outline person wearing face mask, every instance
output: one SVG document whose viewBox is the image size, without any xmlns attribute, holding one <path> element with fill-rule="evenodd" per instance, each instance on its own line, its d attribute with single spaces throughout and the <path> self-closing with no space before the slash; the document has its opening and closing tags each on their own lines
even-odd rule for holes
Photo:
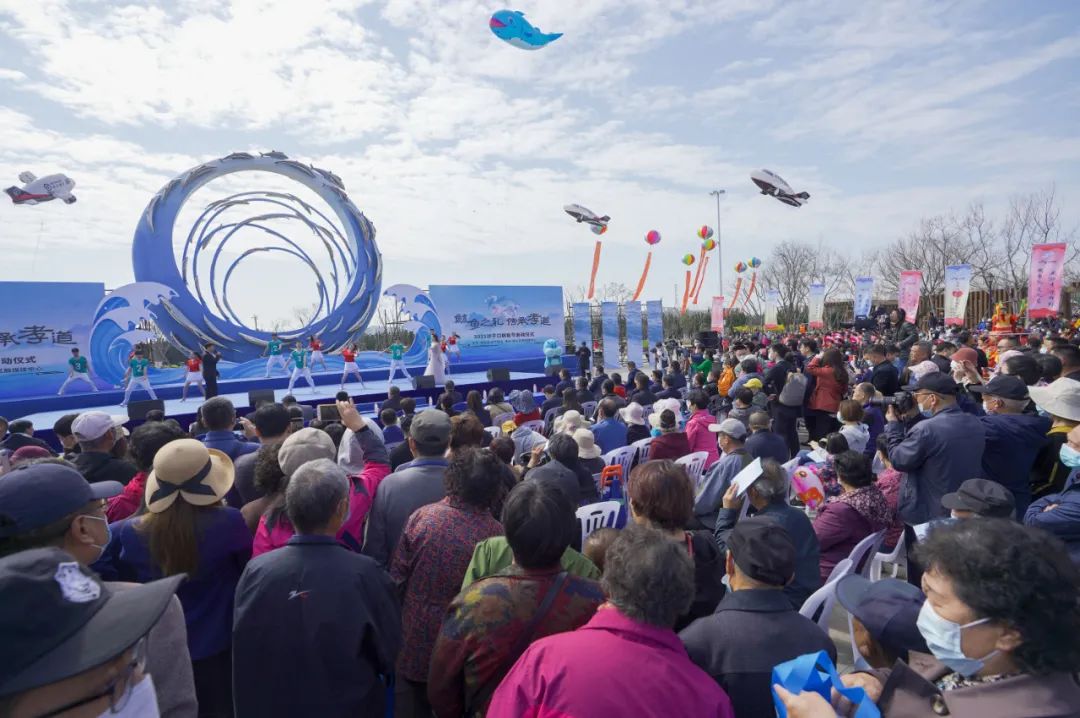
<svg viewBox="0 0 1080 718">
<path fill-rule="evenodd" d="M 940 501 L 945 494 L 956 490 L 964 480 L 980 475 L 985 444 L 985 429 L 977 417 L 962 412 L 956 404 L 957 384 L 950 376 L 936 371 L 924 376 L 915 387 L 913 395 L 920 411 L 927 418 L 906 431 L 894 404 L 887 407 L 885 433 L 889 446 L 889 460 L 896 469 L 905 473 L 900 495 L 899 514 L 906 524 L 915 525 L 946 516 Z"/>
<path fill-rule="evenodd" d="M 1080 424 L 1080 382 L 1063 377 L 1044 387 L 1030 387 L 1029 392 L 1034 403 L 1042 414 L 1048 415 L 1052 422 L 1043 447 L 1037 457 L 1030 476 L 1033 496 L 1039 498 L 1063 491 L 1067 479 L 1075 467 L 1065 463 L 1062 447 L 1066 444 L 1068 434 Z"/>
<path fill-rule="evenodd" d="M 1059 452 L 1061 462 L 1071 470 L 1062 491 L 1047 495 L 1034 501 L 1023 516 L 1024 525 L 1037 527 L 1053 534 L 1064 541 L 1073 562 L 1080 567 L 1080 479 L 1080 426 L 1075 426 L 1068 432 L 1066 443 L 1061 445 Z M 1074 381 L 1069 378 L 1058 381 Z"/>
<path fill-rule="evenodd" d="M 14 557 L 42 549 L 67 553 L 81 567 L 89 566 L 99 558 L 109 540 L 111 532 L 105 517 L 105 501 L 119 494 L 124 487 L 116 482 L 105 481 L 89 484 L 69 464 L 57 460 L 28 465 L 5 475 L 0 482 L 0 515 L 9 519 L 0 529 L 0 557 Z M 153 687 L 160 715 L 172 718 L 193 717 L 198 713 L 183 611 L 178 600 L 172 596 L 176 582 L 162 611 L 149 628 L 145 669 L 154 676 Z M 119 582 L 105 582 L 101 585 L 125 601 L 134 599 L 144 586 Z M 19 613 L 13 599 L 5 598 L 3 615 L 23 622 L 29 614 Z M 10 644 L 13 633 L 0 629 L 4 644 Z M 36 604 L 33 615 L 44 621 L 39 608 Z M 10 672 L 0 664 L 0 674 L 6 675 Z M 35 627 L 53 624 L 31 622 Z M 6 695 L 1 685 L 0 696 Z"/>
<path fill-rule="evenodd" d="M 935 530 L 916 549 L 917 558 L 926 568 L 921 584 L 926 597 L 916 623 L 933 657 L 911 656 L 909 663 L 899 659 L 892 668 L 843 676 L 844 684 L 863 686 L 877 705 L 883 718 L 902 718 L 944 715 L 963 718 L 1064 718 L 1076 716 L 1080 700 L 1080 685 L 1074 675 L 1080 668 L 1080 602 L 1076 601 L 1080 570 L 1069 561 L 1060 542 L 1049 534 L 1007 520 L 991 518 L 961 522 Z"/>
</svg>

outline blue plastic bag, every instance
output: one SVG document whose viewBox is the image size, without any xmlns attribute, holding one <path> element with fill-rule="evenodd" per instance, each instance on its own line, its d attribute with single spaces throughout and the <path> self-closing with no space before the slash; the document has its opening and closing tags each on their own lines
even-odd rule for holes
<svg viewBox="0 0 1080 718">
<path fill-rule="evenodd" d="M 880 718 L 880 711 L 860 687 L 847 688 L 843 685 L 829 656 L 824 650 L 815 653 L 804 655 L 778 665 L 773 668 L 771 685 L 779 684 L 794 695 L 807 691 L 818 693 L 827 701 L 831 702 L 831 692 L 833 688 L 856 706 L 853 718 Z M 772 695 L 778 718 L 787 718 L 786 710 L 774 689 Z"/>
</svg>

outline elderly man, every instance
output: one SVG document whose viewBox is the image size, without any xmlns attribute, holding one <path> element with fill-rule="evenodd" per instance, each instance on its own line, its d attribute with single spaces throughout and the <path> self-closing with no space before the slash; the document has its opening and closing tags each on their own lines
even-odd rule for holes
<svg viewBox="0 0 1080 718">
<path fill-rule="evenodd" d="M 327 458 L 302 464 L 291 476 L 285 495 L 286 512 L 296 532 L 284 547 L 255 558 L 246 566 L 237 587 L 233 635 L 233 680 L 236 714 L 245 716 L 346 715 L 382 715 L 386 691 L 381 677 L 391 673 L 401 644 L 400 614 L 389 577 L 371 559 L 343 548 L 335 539 L 349 512 L 349 483 L 345 470 Z M 264 666 L 288 666 L 267 681 Z"/>
<path fill-rule="evenodd" d="M 712 676 L 731 698 L 737 716 L 768 716 L 772 712 L 771 675 L 774 666 L 804 654 L 825 651 L 836 661 L 836 648 L 827 633 L 811 620 L 800 615 L 781 591 L 794 576 L 796 550 L 788 533 L 765 515 L 739 521 L 728 536 L 726 567 L 730 590 L 717 607 L 713 615 L 698 619 L 679 634 L 692 661 Z"/>
<path fill-rule="evenodd" d="M 904 473 L 898 506 L 899 515 L 907 524 L 915 525 L 946 516 L 940 500 L 945 494 L 956 490 L 963 481 L 980 475 L 985 444 L 985 430 L 978 417 L 963 412 L 957 405 L 958 386 L 951 376 L 937 371 L 924 376 L 915 387 L 914 397 L 922 414 L 930 417 L 906 430 L 893 404 L 887 408 L 885 433 L 889 448 L 889 460 L 895 469 Z"/>
<path fill-rule="evenodd" d="M 590 473 L 579 463 L 579 448 L 575 439 L 569 434 L 561 433 L 551 437 L 547 444 L 546 451 L 551 460 L 536 467 L 542 447 L 538 446 L 534 448 L 525 477 L 526 480 L 553 484 L 559 487 L 567 498 L 575 507 L 598 499 L 598 491 Z"/>
<path fill-rule="evenodd" d="M 716 519 L 715 537 L 722 551 L 729 547 L 729 536 L 736 525 L 743 501 L 748 500 L 751 506 L 748 514 L 765 517 L 773 520 L 785 530 L 796 548 L 794 578 L 782 589 L 792 605 L 797 611 L 809 596 L 821 586 L 819 544 L 811 522 L 803 510 L 787 505 L 788 482 L 786 472 L 778 463 L 767 459 L 762 462 L 762 474 L 749 487 L 744 496 L 737 495 L 737 486 L 732 483 L 723 496 L 723 505 Z"/>
<path fill-rule="evenodd" d="M 982 402 L 986 415 L 979 419 L 985 431 L 985 447 L 982 457 L 982 478 L 992 480 L 1007 488 L 1014 496 L 1016 516 L 1022 518 L 1032 498 L 1030 474 L 1041 448 L 1047 441 L 1047 435 L 1052 423 L 1049 418 L 1024 412 L 1030 400 L 1028 388 L 1020 377 L 999 374 L 984 385 L 971 385 L 970 391 L 983 394 Z"/>
<path fill-rule="evenodd" d="M 618 408 L 615 402 L 610 398 L 606 398 L 598 404 L 598 421 L 590 428 L 595 438 L 596 443 L 604 454 L 616 449 L 625 447 L 627 443 L 627 426 L 617 419 Z"/>
<path fill-rule="evenodd" d="M 37 447 L 48 451 L 50 455 L 55 453 L 47 443 L 40 439 L 34 437 L 34 428 L 32 422 L 24 419 L 10 422 L 8 436 L 0 444 L 0 449 L 5 449 L 13 452 L 28 446 Z"/>
<path fill-rule="evenodd" d="M 717 435 L 717 440 L 721 453 L 720 459 L 714 463 L 697 485 L 695 494 L 694 515 L 701 527 L 712 530 L 715 526 L 722 499 L 732 480 L 752 459 L 744 446 L 748 431 L 741 421 L 734 419 L 726 419 L 719 424 L 712 424 L 708 426 L 709 431 Z"/>
<path fill-rule="evenodd" d="M 604 716 L 706 716 L 728 718 L 734 715 L 729 697 L 707 674 L 691 662 L 672 628 L 677 618 L 688 610 L 694 596 L 694 567 L 683 543 L 672 541 L 656 530 L 634 527 L 622 531 L 607 551 L 602 585 L 608 601 L 587 624 L 575 631 L 542 638 L 532 644 L 510 670 L 493 695 L 487 714 L 488 718 L 518 718 L 525 715 Z M 606 672 L 602 680 L 596 680 L 596 666 L 619 665 L 619 670 Z"/>
<path fill-rule="evenodd" d="M 759 411 L 751 414 L 749 418 L 749 429 L 751 433 L 744 445 L 746 450 L 752 458 L 770 458 L 775 460 L 779 463 L 786 463 L 791 457 L 787 443 L 784 438 L 771 430 L 771 419 L 767 413 Z"/>
<path fill-rule="evenodd" d="M 93 483 L 100 481 L 115 481 L 126 485 L 136 474 L 137 470 L 134 464 L 114 457 L 111 452 L 121 434 L 123 425 L 129 419 L 124 415 L 110 415 L 103 412 L 95 411 L 80 414 L 72 423 L 72 431 L 80 446 L 80 452 L 74 459 L 73 463 L 88 482 Z"/>
</svg>

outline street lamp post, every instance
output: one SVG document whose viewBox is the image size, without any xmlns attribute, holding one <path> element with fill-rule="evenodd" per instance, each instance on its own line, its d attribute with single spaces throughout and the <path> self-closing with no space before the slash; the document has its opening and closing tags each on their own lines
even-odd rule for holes
<svg viewBox="0 0 1080 718">
<path fill-rule="evenodd" d="M 710 192 L 710 196 L 716 196 L 717 212 L 717 225 L 716 230 L 717 240 L 719 289 L 718 296 L 723 296 L 723 273 L 722 250 L 720 216 L 720 197 L 727 192 L 723 189 L 718 189 Z"/>
</svg>

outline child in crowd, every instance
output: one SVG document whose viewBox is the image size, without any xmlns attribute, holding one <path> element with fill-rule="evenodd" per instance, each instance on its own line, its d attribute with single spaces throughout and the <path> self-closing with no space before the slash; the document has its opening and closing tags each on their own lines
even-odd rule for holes
<svg viewBox="0 0 1080 718">
<path fill-rule="evenodd" d="M 751 388 L 745 386 L 738 389 L 735 393 L 734 402 L 732 407 L 728 414 L 727 418 L 731 418 L 736 419 L 748 427 L 749 417 L 754 409 L 753 405 L 754 393 Z"/>
<path fill-rule="evenodd" d="M 888 444 L 886 435 L 879 435 L 875 444 L 875 454 L 873 459 L 872 470 L 876 477 L 876 484 L 884 496 L 891 516 L 895 517 L 893 522 L 886 531 L 882 550 L 890 551 L 894 548 L 904 531 L 904 525 L 898 514 L 898 503 L 903 474 L 894 468 L 888 458 Z"/>
<path fill-rule="evenodd" d="M 620 534 L 619 529 L 604 527 L 591 532 L 585 540 L 582 552 L 597 568 L 603 574 L 606 554 L 611 544 Z"/>
<path fill-rule="evenodd" d="M 881 406 L 875 403 L 880 400 L 881 396 L 873 385 L 867 381 L 856 386 L 853 393 L 853 399 L 863 407 L 863 423 L 868 429 L 869 437 L 863 453 L 869 457 L 873 457 L 878 437 L 883 433 L 885 421 Z"/>
<path fill-rule="evenodd" d="M 824 462 L 819 465 L 819 475 L 825 490 L 826 498 L 840 495 L 842 491 L 834 466 L 834 458 L 840 454 L 850 449 L 847 439 L 840 433 L 835 432 L 826 435 L 824 447 L 816 442 L 811 442 L 811 447 L 816 451 L 824 448 L 826 456 Z"/>
<path fill-rule="evenodd" d="M 405 440 L 404 433 L 398 422 L 398 418 L 396 413 L 391 407 L 380 411 L 380 420 L 383 426 L 382 432 L 384 441 L 387 445 L 400 443 Z"/>
<path fill-rule="evenodd" d="M 836 417 L 841 424 L 839 433 L 843 435 L 847 441 L 850 450 L 864 453 L 869 440 L 869 431 L 867 426 L 862 423 L 864 413 L 861 402 L 851 399 L 841 401 Z"/>
<path fill-rule="evenodd" d="M 763 390 L 763 384 L 761 379 L 755 377 L 746 382 L 744 386 L 753 392 L 753 397 L 751 403 L 751 411 L 759 410 L 763 411 L 767 411 L 768 403 L 768 399 Z"/>
</svg>

